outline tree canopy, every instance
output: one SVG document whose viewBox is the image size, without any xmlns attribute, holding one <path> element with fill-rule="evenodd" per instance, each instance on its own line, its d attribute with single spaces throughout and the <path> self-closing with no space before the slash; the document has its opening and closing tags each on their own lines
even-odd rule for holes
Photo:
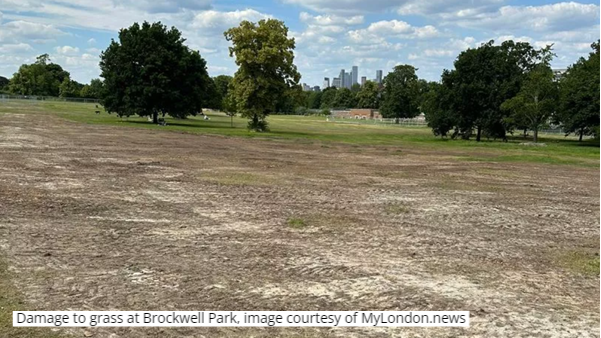
<svg viewBox="0 0 601 338">
<path fill-rule="evenodd" d="M 579 135 L 579 139 L 582 140 L 583 135 L 590 135 L 594 134 L 599 135 L 599 126 L 600 120 L 599 116 L 600 106 L 600 78 L 599 74 L 600 68 L 599 40 L 591 45 L 593 50 L 586 59 L 582 57 L 576 63 L 569 67 L 566 73 L 560 80 L 560 103 L 558 112 L 555 118 L 556 122 L 561 124 L 567 134 L 571 133 L 575 133 Z"/>
<path fill-rule="evenodd" d="M 294 63 L 295 39 L 288 37 L 288 29 L 281 20 L 267 19 L 255 23 L 243 20 L 238 27 L 231 28 L 224 33 L 226 40 L 231 41 L 232 45 L 229 49 L 230 56 L 235 57 L 235 61 L 239 68 L 235 74 L 229 92 L 238 112 L 244 117 L 250 119 L 248 128 L 257 131 L 267 130 L 267 123 L 265 119 L 269 114 L 276 111 L 276 107 L 286 95 L 290 95 L 290 90 L 298 86 L 300 76 Z"/>
<path fill-rule="evenodd" d="M 184 118 L 189 115 L 195 115 L 202 110 L 203 99 L 206 99 L 206 92 L 209 82 L 205 61 L 200 54 L 184 45 L 185 39 L 181 37 L 181 32 L 174 27 L 169 29 L 159 22 L 153 23 L 144 22 L 141 26 L 137 22 L 128 28 L 122 29 L 119 33 L 119 41 L 112 40 L 110 45 L 101 55 L 100 66 L 104 83 L 102 102 L 108 112 L 114 112 L 121 116 L 137 115 L 142 116 L 152 116 L 153 122 L 157 123 L 159 113 L 163 115 L 168 114 L 173 117 Z"/>
<path fill-rule="evenodd" d="M 10 80 L 9 89 L 11 93 L 22 95 L 51 96 L 59 96 L 60 86 L 65 79 L 69 79 L 70 74 L 59 65 L 52 63 L 47 53 L 37 57 L 33 64 L 23 64 Z"/>
<path fill-rule="evenodd" d="M 411 118 L 417 116 L 419 113 L 418 107 L 419 103 L 419 95 L 418 78 L 416 74 L 416 68 L 409 65 L 399 65 L 394 67 L 393 72 L 389 73 L 384 79 L 384 87 L 383 98 L 380 107 L 380 111 L 383 117 L 390 118 Z"/>
<path fill-rule="evenodd" d="M 439 93 L 430 97 L 445 101 L 428 105 L 439 107 L 436 111 L 428 114 L 449 114 L 444 118 L 429 118 L 430 122 L 440 135 L 445 135 L 449 130 L 442 130 L 443 125 L 436 126 L 434 121 L 444 121 L 444 128 L 455 128 L 454 135 L 460 135 L 465 139 L 469 139 L 475 128 L 477 141 L 481 140 L 482 132 L 491 137 L 498 137 L 505 138 L 507 127 L 505 119 L 510 112 L 501 110 L 501 104 L 516 95 L 519 91 L 528 71 L 532 70 L 538 63 L 543 63 L 552 56 L 550 46 L 536 51 L 529 43 L 523 42 L 506 41 L 496 46 L 492 40 L 476 48 L 468 49 L 459 54 L 454 64 L 455 69 L 444 71 L 441 79 L 442 87 L 438 88 Z"/>
<path fill-rule="evenodd" d="M 558 87 L 555 81 L 553 72 L 547 64 L 539 64 L 532 70 L 528 74 L 522 85 L 520 90 L 517 95 L 505 101 L 501 106 L 502 110 L 510 111 L 510 115 L 507 119 L 527 128 L 533 131 L 534 142 L 538 142 L 538 131 L 550 118 L 556 107 L 558 99 Z"/>
<path fill-rule="evenodd" d="M 357 108 L 365 108 L 378 109 L 380 104 L 380 92 L 378 84 L 372 81 L 367 81 L 361 88 L 357 94 Z"/>
</svg>

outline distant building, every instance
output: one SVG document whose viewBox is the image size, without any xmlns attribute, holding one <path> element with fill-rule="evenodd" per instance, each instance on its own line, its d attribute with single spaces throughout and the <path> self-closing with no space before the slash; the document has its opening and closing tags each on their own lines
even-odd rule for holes
<svg viewBox="0 0 601 338">
<path fill-rule="evenodd" d="M 321 91 L 319 86 L 315 86 L 311 88 L 313 89 L 312 90 L 316 92 L 320 92 Z"/>
<path fill-rule="evenodd" d="M 352 78 L 350 73 L 345 73 L 344 76 L 344 87 L 350 89 L 352 86 Z"/>
<path fill-rule="evenodd" d="M 335 77 L 334 79 L 333 77 L 332 83 L 332 87 L 339 88 L 341 88 L 341 83 L 340 78 Z"/>
<path fill-rule="evenodd" d="M 302 84 L 303 91 L 311 91 L 311 87 L 305 83 Z"/>
<path fill-rule="evenodd" d="M 345 79 L 345 69 L 341 69 L 339 76 L 340 82 L 340 86 L 341 88 L 346 86 Z"/>
<path fill-rule="evenodd" d="M 361 77 L 361 86 L 366 85 L 364 84 L 368 81 L 367 80 L 366 76 L 362 76 L 364 77 Z"/>
<path fill-rule="evenodd" d="M 323 83 L 323 89 L 325 89 L 329 87 L 330 87 L 330 79 L 327 77 L 325 77 Z"/>
<path fill-rule="evenodd" d="M 383 76 L 382 70 L 376 70 L 376 83 L 381 84 L 382 84 L 382 74 Z"/>
<path fill-rule="evenodd" d="M 358 83 L 358 66 L 352 66 L 351 77 L 351 86 Z"/>
</svg>

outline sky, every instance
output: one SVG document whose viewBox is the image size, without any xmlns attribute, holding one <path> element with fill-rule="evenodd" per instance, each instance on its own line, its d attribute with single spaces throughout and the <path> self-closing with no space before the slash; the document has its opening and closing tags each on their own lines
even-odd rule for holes
<svg viewBox="0 0 601 338">
<path fill-rule="evenodd" d="M 85 83 L 99 76 L 99 55 L 113 39 L 118 39 L 118 31 L 136 22 L 158 21 L 181 30 L 188 46 L 199 51 L 207 61 L 209 75 L 214 76 L 222 74 L 233 75 L 237 68 L 228 54 L 228 44 L 222 32 L 244 20 L 257 21 L 264 18 L 276 18 L 285 22 L 296 42 L 295 62 L 302 76 L 301 82 L 321 86 L 324 77 L 335 78 L 343 68 L 349 71 L 353 65 L 359 66 L 359 77 L 375 78 L 375 70 L 382 69 L 386 75 L 397 64 L 410 64 L 418 68 L 418 77 L 433 81 L 439 80 L 443 69 L 452 69 L 455 58 L 461 51 L 492 39 L 498 43 L 510 39 L 529 42 L 538 48 L 553 44 L 557 56 L 552 63 L 553 68 L 564 68 L 589 53 L 591 43 L 600 38 L 600 2 L 586 1 L 576 2 L 489 0 L 235 0 L 218 1 L 214 0 L 72 0 L 68 1 L 14 0 L 0 0 L 0 75 L 10 78 L 22 63 L 32 63 L 37 55 L 48 53 L 52 61 L 69 71 L 74 80 Z"/>
</svg>

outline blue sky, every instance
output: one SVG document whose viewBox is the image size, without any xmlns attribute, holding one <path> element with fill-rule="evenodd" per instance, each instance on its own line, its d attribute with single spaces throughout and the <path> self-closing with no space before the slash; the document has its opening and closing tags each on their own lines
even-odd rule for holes
<svg viewBox="0 0 601 338">
<path fill-rule="evenodd" d="M 53 61 L 62 65 L 76 81 L 87 82 L 99 75 L 98 62 L 100 53 L 116 35 L 120 28 L 130 26 L 133 22 L 160 21 L 181 30 L 189 46 L 200 51 L 207 62 L 210 75 L 233 74 L 237 68 L 227 52 L 228 43 L 223 37 L 223 31 L 243 20 L 255 21 L 270 17 L 285 21 L 297 43 L 295 62 L 302 75 L 302 81 L 311 85 L 321 85 L 324 77 L 334 78 L 342 68 L 349 70 L 354 65 L 359 66 L 359 76 L 374 78 L 376 69 L 382 69 L 386 75 L 396 64 L 411 64 L 418 68 L 418 76 L 430 80 L 438 80 L 443 69 L 453 67 L 453 61 L 459 52 L 492 39 L 498 42 L 511 39 L 529 42 L 537 47 L 553 44 L 557 57 L 553 62 L 554 68 L 564 68 L 589 52 L 591 43 L 599 38 L 600 7 L 598 2 L 586 1 L 575 2 L 488 0 L 281 0 L 266 1 L 166 0 L 161 1 L 145 0 L 58 0 L 52 1 L 30 0 L 0 0 L 0 75 L 10 77 L 22 63 L 32 63 L 37 55 L 48 53 Z"/>
</svg>

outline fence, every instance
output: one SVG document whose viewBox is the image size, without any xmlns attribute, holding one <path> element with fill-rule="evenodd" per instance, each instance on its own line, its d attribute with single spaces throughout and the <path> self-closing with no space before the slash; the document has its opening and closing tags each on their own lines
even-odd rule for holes
<svg viewBox="0 0 601 338">
<path fill-rule="evenodd" d="M 327 122 L 342 123 L 349 124 L 372 125 L 378 125 L 401 126 L 408 126 L 423 127 L 427 126 L 427 122 L 422 118 L 406 118 L 402 119 L 382 118 L 367 119 L 351 117 L 341 117 L 331 116 L 327 118 Z"/>
<path fill-rule="evenodd" d="M 77 98 L 45 96 L 25 95 L 14 95 L 0 94 L 0 101 L 13 100 L 28 100 L 32 102 L 37 101 L 44 101 L 65 102 L 69 102 L 90 103 L 98 103 L 99 101 L 98 99 L 86 98 Z"/>
</svg>

